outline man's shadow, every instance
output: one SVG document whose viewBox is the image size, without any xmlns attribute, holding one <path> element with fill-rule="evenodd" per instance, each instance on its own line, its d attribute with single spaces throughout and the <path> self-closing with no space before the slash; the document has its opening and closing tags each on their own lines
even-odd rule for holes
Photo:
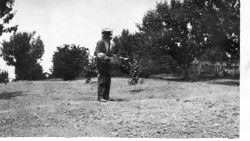
<svg viewBox="0 0 250 141">
<path fill-rule="evenodd" d="M 0 101 L 1 99 L 8 100 L 15 97 L 20 96 L 22 96 L 27 95 L 22 93 L 24 92 L 20 91 L 16 91 L 14 92 L 4 92 L 0 93 Z"/>
<path fill-rule="evenodd" d="M 128 102 L 129 100 L 130 99 L 122 98 L 114 98 L 113 101 L 116 102 Z"/>
</svg>

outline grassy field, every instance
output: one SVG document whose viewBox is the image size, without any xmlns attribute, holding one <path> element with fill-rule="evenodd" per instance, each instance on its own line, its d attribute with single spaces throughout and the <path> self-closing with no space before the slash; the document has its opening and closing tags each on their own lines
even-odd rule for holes
<svg viewBox="0 0 250 141">
<path fill-rule="evenodd" d="M 91 84 L 85 84 L 85 80 L 69 81 L 19 81 L 10 83 L 6 85 L 0 83 L 0 137 L 41 137 L 45 136 L 54 137 L 126 137 L 181 138 L 239 138 L 239 81 L 226 79 L 197 82 L 182 82 L 153 79 L 145 79 L 145 84 L 134 86 L 129 86 L 126 78 L 112 78 L 111 95 L 116 101 L 101 103 L 96 101 L 96 95 L 97 88 L 96 79 L 93 79 Z"/>
</svg>

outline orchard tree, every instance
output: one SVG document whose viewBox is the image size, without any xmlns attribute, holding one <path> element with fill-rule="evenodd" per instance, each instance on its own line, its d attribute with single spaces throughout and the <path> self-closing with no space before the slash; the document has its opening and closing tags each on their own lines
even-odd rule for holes
<svg viewBox="0 0 250 141">
<path fill-rule="evenodd" d="M 17 81 L 18 80 L 34 80 L 43 79 L 45 78 L 43 72 L 41 65 L 38 62 L 41 58 L 44 52 L 44 46 L 43 42 L 39 36 L 38 37 L 34 36 L 37 34 L 34 32 L 30 33 L 24 32 L 22 33 L 12 34 L 14 35 L 10 37 L 10 41 L 4 41 L 3 44 L 2 52 L 3 58 L 7 63 L 7 65 L 11 65 L 15 67 L 15 72 Z"/>
<path fill-rule="evenodd" d="M 17 30 L 17 26 L 9 26 L 8 28 L 7 24 L 9 24 L 10 20 L 12 20 L 15 14 L 15 11 L 13 11 L 14 0 L 1 0 L 0 3 L 0 37 L 4 32 L 8 32 L 15 31 Z"/>
<path fill-rule="evenodd" d="M 64 44 L 63 46 L 59 47 L 57 47 L 57 51 L 54 53 L 53 58 L 53 68 L 52 73 L 53 77 L 58 78 L 62 78 L 65 80 L 70 80 L 74 79 L 87 72 L 89 68 L 89 52 L 88 48 L 77 46 L 73 44 L 71 45 Z M 93 67 L 95 66 L 90 66 Z M 91 74 L 92 76 L 92 71 Z"/>
<path fill-rule="evenodd" d="M 159 3 L 156 5 L 156 9 L 148 11 L 148 12 L 143 18 L 142 25 L 138 26 L 141 32 L 143 32 L 147 36 L 148 46 L 154 50 L 161 50 L 161 52 L 165 52 L 165 55 L 171 55 L 174 60 L 180 65 L 182 66 L 186 77 L 188 76 L 188 70 L 190 63 L 194 58 L 196 56 L 202 53 L 198 47 L 199 41 L 205 45 L 206 44 L 204 40 L 204 35 L 200 36 L 194 36 L 191 31 L 192 29 L 191 20 L 198 20 L 194 15 L 194 13 L 181 2 L 172 0 L 170 4 L 166 2 Z M 193 7 L 194 10 L 198 10 Z"/>
<path fill-rule="evenodd" d="M 169 54 L 176 60 L 178 64 L 182 66 L 185 73 L 185 77 L 188 77 L 188 71 L 190 64 L 195 58 L 199 58 L 208 50 L 215 48 L 224 54 L 225 58 L 231 59 L 232 58 L 238 58 L 239 54 L 239 2 L 231 0 L 183 0 L 182 2 L 173 0 L 170 3 L 164 2 L 157 3 L 156 8 L 150 11 L 143 17 L 142 24 L 138 26 L 139 30 L 146 35 L 148 43 L 147 45 L 151 48 L 158 48 L 163 49 L 166 55 Z"/>
</svg>

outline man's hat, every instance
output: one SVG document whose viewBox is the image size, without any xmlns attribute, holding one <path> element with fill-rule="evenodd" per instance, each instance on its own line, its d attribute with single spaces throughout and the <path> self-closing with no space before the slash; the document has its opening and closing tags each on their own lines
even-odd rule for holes
<svg viewBox="0 0 250 141">
<path fill-rule="evenodd" d="M 102 30 L 102 34 L 107 34 L 112 35 L 113 34 L 113 30 L 109 28 L 103 28 Z"/>
</svg>

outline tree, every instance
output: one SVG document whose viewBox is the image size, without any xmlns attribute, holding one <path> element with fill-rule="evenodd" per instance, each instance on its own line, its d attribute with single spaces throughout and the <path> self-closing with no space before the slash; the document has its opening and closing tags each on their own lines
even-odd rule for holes
<svg viewBox="0 0 250 141">
<path fill-rule="evenodd" d="M 41 65 L 38 62 L 41 58 L 44 52 L 44 45 L 40 37 L 41 36 L 35 37 L 35 32 L 30 33 L 24 32 L 22 33 L 12 34 L 14 35 L 10 37 L 10 41 L 4 41 L 2 50 L 3 58 L 7 63 L 7 65 L 11 65 L 15 67 L 15 72 L 17 81 L 18 80 L 36 80 L 45 78 L 43 72 Z"/>
<path fill-rule="evenodd" d="M 225 0 L 215 1 L 215 0 L 210 3 L 207 3 L 207 5 L 210 5 L 210 9 L 215 9 L 216 17 L 216 26 L 212 25 L 210 26 L 214 28 L 214 30 L 212 30 L 206 31 L 210 34 L 211 38 L 211 43 L 215 48 L 216 51 L 224 54 L 220 55 L 223 56 L 222 59 L 224 61 L 228 61 L 229 63 L 237 61 L 239 61 L 240 49 L 240 1 L 238 0 Z"/>
<path fill-rule="evenodd" d="M 57 51 L 54 53 L 53 58 L 53 71 L 52 73 L 53 77 L 58 78 L 62 78 L 65 80 L 70 80 L 74 79 L 78 77 L 87 71 L 89 62 L 89 52 L 88 48 L 77 46 L 73 44 L 71 45 L 64 44 L 63 46 L 59 47 L 57 47 Z"/>
<path fill-rule="evenodd" d="M 0 83 L 4 82 L 6 85 L 8 81 L 8 75 L 9 75 L 7 71 L 1 71 L 0 69 Z"/>
<path fill-rule="evenodd" d="M 239 53 L 239 2 L 231 0 L 184 0 L 183 2 L 172 0 L 170 3 L 164 2 L 157 3 L 156 8 L 148 11 L 148 13 L 143 17 L 142 24 L 138 26 L 139 30 L 146 35 L 148 43 L 148 47 L 155 49 L 158 48 L 167 55 L 171 55 L 175 59 L 178 64 L 182 66 L 185 73 L 185 77 L 188 77 L 188 70 L 192 61 L 196 58 L 198 58 L 208 50 L 212 48 L 219 48 L 218 50 L 223 53 L 226 57 L 230 59 L 234 57 L 238 59 Z"/>
<path fill-rule="evenodd" d="M 13 11 L 14 0 L 1 0 L 0 3 L 0 37 L 4 32 L 8 32 L 15 31 L 17 30 L 17 26 L 13 26 L 9 27 L 5 26 L 11 21 L 9 20 L 12 20 L 15 14 L 15 11 Z"/>
</svg>

